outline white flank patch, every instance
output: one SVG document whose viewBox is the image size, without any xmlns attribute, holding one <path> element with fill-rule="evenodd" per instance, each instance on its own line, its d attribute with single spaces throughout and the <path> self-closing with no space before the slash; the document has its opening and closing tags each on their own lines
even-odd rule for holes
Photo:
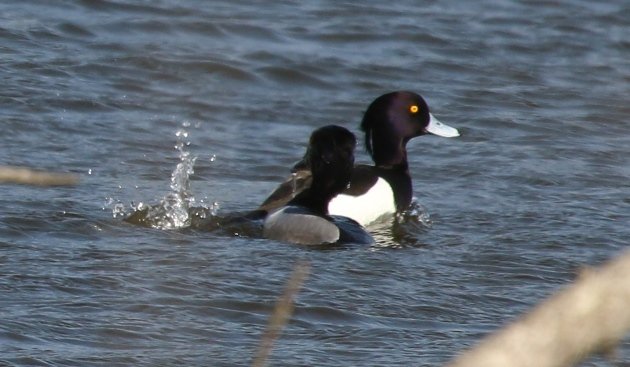
<svg viewBox="0 0 630 367">
<path fill-rule="evenodd" d="M 353 219 L 363 226 L 366 226 L 382 216 L 388 214 L 394 214 L 396 211 L 394 196 L 391 186 L 383 178 L 379 178 L 373 187 L 366 193 L 360 196 L 354 196 L 342 194 L 337 195 L 328 205 L 329 214 L 348 217 Z"/>
</svg>

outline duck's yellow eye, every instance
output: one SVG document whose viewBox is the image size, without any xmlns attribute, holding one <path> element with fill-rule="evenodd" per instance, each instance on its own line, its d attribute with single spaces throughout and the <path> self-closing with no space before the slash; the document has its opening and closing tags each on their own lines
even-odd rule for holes
<svg viewBox="0 0 630 367">
<path fill-rule="evenodd" d="M 410 112 L 415 114 L 416 113 L 419 111 L 419 107 L 417 105 L 413 105 L 411 106 L 410 106 L 409 110 Z"/>
</svg>

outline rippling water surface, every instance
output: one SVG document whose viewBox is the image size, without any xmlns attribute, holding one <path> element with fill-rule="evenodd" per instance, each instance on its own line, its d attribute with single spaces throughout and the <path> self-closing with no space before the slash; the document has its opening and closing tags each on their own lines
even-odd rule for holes
<svg viewBox="0 0 630 367">
<path fill-rule="evenodd" d="M 55 189 L 2 185 L 0 222 L 0 366 L 232 366 L 250 363 L 275 301 L 296 261 L 310 261 L 311 273 L 296 301 L 295 314 L 275 346 L 270 363 L 275 366 L 405 365 L 437 367 L 572 280 L 580 266 L 598 264 L 624 250 L 630 237 L 630 6 L 627 1 L 422 1 L 349 3 L 332 1 L 251 3 L 240 1 L 196 1 L 64 0 L 49 2 L 8 0 L 0 4 L 0 107 L 1 134 L 0 163 L 78 173 L 80 185 Z M 251 209 L 261 202 L 302 154 L 308 136 L 314 128 L 335 122 L 356 131 L 365 107 L 379 94 L 403 88 L 423 93 L 437 118 L 461 130 L 460 138 L 419 137 L 409 144 L 409 156 L 418 216 L 402 226 L 386 224 L 371 228 L 379 242 L 371 247 L 308 249 L 262 239 L 249 227 L 209 231 L 178 221 L 171 230 L 134 226 L 121 219 L 139 205 L 154 205 L 174 196 L 205 215 Z M 630 361 L 630 345 L 625 341 L 617 356 Z M 606 360 L 593 357 L 583 365 L 604 367 Z M 358 149 L 357 161 L 370 162 L 363 149 Z"/>
</svg>

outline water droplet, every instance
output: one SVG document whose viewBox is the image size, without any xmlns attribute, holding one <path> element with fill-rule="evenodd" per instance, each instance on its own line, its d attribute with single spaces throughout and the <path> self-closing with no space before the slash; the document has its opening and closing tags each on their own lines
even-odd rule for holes
<svg viewBox="0 0 630 367">
<path fill-rule="evenodd" d="M 88 169 L 88 175 L 91 175 L 92 173 L 92 169 Z"/>
<path fill-rule="evenodd" d="M 210 158 L 210 162 L 214 162 L 216 160 L 216 156 L 214 153 Z"/>
<path fill-rule="evenodd" d="M 210 213 L 212 216 L 216 216 L 217 215 L 220 208 L 220 204 L 219 203 L 215 201 L 215 203 L 214 201 L 210 207 Z"/>
<path fill-rule="evenodd" d="M 119 202 L 114 205 L 112 212 L 113 218 L 116 218 L 120 216 L 124 216 L 125 214 L 125 209 L 124 204 L 123 204 Z"/>
</svg>

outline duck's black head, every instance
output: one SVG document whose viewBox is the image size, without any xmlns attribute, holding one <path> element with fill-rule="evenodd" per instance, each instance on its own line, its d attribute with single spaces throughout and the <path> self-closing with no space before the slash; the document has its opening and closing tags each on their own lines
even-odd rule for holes
<svg viewBox="0 0 630 367">
<path fill-rule="evenodd" d="M 312 171 L 312 182 L 311 187 L 300 194 L 292 201 L 294 204 L 305 205 L 326 214 L 328 202 L 347 187 L 350 181 L 354 164 L 354 151 L 356 144 L 356 139 L 353 133 L 342 127 L 334 125 L 330 125 L 315 130 L 310 137 L 308 149 L 302 162 Z"/>
<path fill-rule="evenodd" d="M 354 151 L 356 144 L 356 139 L 353 133 L 342 127 L 334 125 L 329 125 L 316 130 L 312 134 L 310 138 L 309 145 L 306 155 L 307 162 L 311 169 L 313 180 L 313 184 L 323 184 L 336 195 L 346 188 L 350 180 L 354 163 Z"/>
<path fill-rule="evenodd" d="M 417 93 L 406 91 L 398 91 L 381 95 L 371 103 L 365 113 L 360 127 L 365 133 L 365 140 L 366 148 L 374 160 L 377 166 L 391 166 L 406 165 L 406 144 L 412 138 L 429 133 L 445 137 L 452 137 L 459 136 L 459 131 L 443 124 L 433 117 L 425 100 Z"/>
</svg>

